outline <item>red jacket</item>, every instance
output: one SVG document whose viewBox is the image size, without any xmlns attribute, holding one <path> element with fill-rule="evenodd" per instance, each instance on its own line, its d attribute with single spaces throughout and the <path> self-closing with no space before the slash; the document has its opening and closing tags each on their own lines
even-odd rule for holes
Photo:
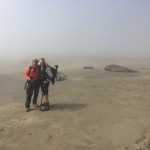
<svg viewBox="0 0 150 150">
<path fill-rule="evenodd" d="M 24 75 L 26 80 L 29 80 L 31 76 L 32 77 L 34 82 L 36 80 L 39 79 L 40 75 L 39 69 L 38 68 L 34 68 L 31 66 L 27 68 Z M 31 68 L 30 69 L 30 67 L 31 67 Z M 29 75 L 29 73 L 30 73 L 30 74 Z"/>
</svg>

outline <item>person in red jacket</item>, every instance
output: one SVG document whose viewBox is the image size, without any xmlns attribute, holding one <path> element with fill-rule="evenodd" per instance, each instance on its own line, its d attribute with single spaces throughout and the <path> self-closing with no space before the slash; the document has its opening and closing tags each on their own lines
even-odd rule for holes
<svg viewBox="0 0 150 150">
<path fill-rule="evenodd" d="M 38 66 L 38 59 L 32 59 L 32 66 L 29 66 L 26 70 L 24 75 L 26 80 L 27 80 L 26 85 L 27 83 L 26 88 L 26 103 L 25 101 L 26 112 L 30 111 L 30 105 L 32 96 L 33 94 L 33 103 L 34 107 L 38 107 L 37 103 L 38 93 L 39 93 L 40 79 L 39 81 L 40 74 Z"/>
</svg>

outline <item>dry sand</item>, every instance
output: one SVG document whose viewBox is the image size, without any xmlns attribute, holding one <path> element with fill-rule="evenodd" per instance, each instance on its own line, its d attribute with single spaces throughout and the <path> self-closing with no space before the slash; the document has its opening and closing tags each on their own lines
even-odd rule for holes
<svg viewBox="0 0 150 150">
<path fill-rule="evenodd" d="M 142 146 L 143 142 L 146 150 L 146 144 L 149 145 L 150 111 L 150 59 L 130 60 L 113 59 L 111 60 L 99 59 L 78 59 L 69 59 L 64 62 L 58 59 L 59 69 L 67 76 L 66 80 L 56 82 L 54 86 L 51 85 L 49 90 L 50 104 L 50 111 L 41 112 L 35 109 L 31 104 L 32 111 L 26 113 L 24 107 L 25 97 L 23 71 L 28 64 L 21 64 L 17 67 L 12 69 L 13 64 L 10 69 L 1 64 L 0 69 L 1 70 L 0 77 L 0 150 L 108 150 L 131 149 L 137 149 Z M 112 73 L 104 70 L 104 65 L 116 64 L 128 67 L 134 70 L 141 71 L 138 73 Z M 85 65 L 89 65 L 95 67 L 95 69 L 87 70 L 81 69 Z M 38 103 L 40 103 L 41 91 L 39 94 Z M 136 146 L 132 144 L 137 143 Z"/>
</svg>

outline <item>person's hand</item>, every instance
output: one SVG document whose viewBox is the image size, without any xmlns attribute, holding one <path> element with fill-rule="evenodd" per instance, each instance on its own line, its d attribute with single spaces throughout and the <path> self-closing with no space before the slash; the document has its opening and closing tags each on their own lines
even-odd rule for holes
<svg viewBox="0 0 150 150">
<path fill-rule="evenodd" d="M 44 84 L 51 82 L 47 79 L 47 80 L 44 81 Z"/>
<path fill-rule="evenodd" d="M 28 80 L 29 82 L 33 82 L 33 77 L 30 77 Z"/>
</svg>

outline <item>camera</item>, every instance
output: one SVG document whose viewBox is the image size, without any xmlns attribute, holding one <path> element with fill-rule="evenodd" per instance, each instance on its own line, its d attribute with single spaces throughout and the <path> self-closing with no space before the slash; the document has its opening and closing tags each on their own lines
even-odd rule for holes
<svg viewBox="0 0 150 150">
<path fill-rule="evenodd" d="M 32 82 L 34 78 L 30 76 L 30 80 L 27 80 L 27 83 L 31 83 Z"/>
</svg>

